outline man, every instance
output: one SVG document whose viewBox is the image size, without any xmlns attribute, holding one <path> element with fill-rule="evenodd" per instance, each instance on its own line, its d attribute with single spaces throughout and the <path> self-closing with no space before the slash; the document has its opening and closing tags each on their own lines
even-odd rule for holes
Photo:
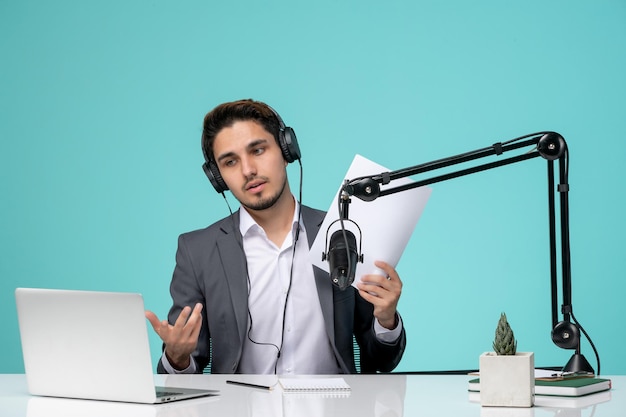
<svg viewBox="0 0 626 417">
<path fill-rule="evenodd" d="M 406 336 L 396 308 L 403 284 L 394 268 L 382 261 L 375 264 L 388 275 L 364 275 L 356 290 L 353 286 L 343 290 L 332 285 L 328 274 L 310 264 L 308 251 L 324 218 L 324 213 L 301 205 L 292 195 L 287 176 L 286 164 L 300 157 L 294 133 L 271 107 L 252 99 L 220 104 L 205 116 L 202 143 L 206 162 L 205 171 L 218 192 L 229 189 L 241 205 L 240 210 L 204 229 L 184 234 L 179 237 L 175 268 L 170 288 L 173 302 L 167 321 L 160 321 L 154 313 L 147 311 L 146 316 L 164 343 L 164 351 L 157 368 L 159 373 L 200 373 L 211 362 L 211 373 L 284 374 L 331 374 L 356 372 L 353 350 L 353 335 L 360 346 L 361 372 L 392 371 L 401 359 L 406 343 Z"/>
</svg>

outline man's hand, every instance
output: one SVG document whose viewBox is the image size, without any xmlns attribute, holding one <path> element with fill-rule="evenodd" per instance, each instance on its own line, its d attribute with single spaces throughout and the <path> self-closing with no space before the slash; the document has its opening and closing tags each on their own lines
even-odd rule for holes
<svg viewBox="0 0 626 417">
<path fill-rule="evenodd" d="M 396 310 L 402 289 L 402 283 L 396 270 L 390 265 L 381 261 L 376 261 L 375 266 L 383 270 L 388 275 L 371 274 L 362 276 L 360 281 L 357 285 L 360 295 L 366 300 L 373 304 L 374 308 L 374 316 L 382 326 L 388 329 L 393 329 L 397 326 L 396 317 Z"/>
<path fill-rule="evenodd" d="M 171 365 L 176 369 L 181 370 L 187 368 L 190 364 L 190 357 L 192 353 L 196 348 L 201 327 L 202 321 L 202 317 L 201 313 L 203 307 L 201 303 L 197 303 L 193 309 L 188 306 L 184 307 L 173 326 L 169 324 L 167 320 L 160 321 L 157 316 L 153 312 L 146 310 L 145 315 L 150 322 L 155 331 L 160 337 L 165 345 L 165 353 Z"/>
</svg>

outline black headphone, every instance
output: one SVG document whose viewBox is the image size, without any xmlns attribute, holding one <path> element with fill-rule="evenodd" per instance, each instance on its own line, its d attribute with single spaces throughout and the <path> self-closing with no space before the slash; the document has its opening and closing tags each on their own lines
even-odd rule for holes
<svg viewBox="0 0 626 417">
<path fill-rule="evenodd" d="M 301 154 L 295 133 L 291 127 L 287 127 L 278 113 L 271 107 L 266 105 L 272 112 L 277 119 L 279 124 L 278 142 L 284 159 L 289 163 L 300 160 Z M 228 190 L 228 187 L 223 179 L 215 161 L 210 157 L 211 151 L 205 147 L 205 141 L 202 139 L 202 149 L 205 160 L 205 162 L 202 166 L 204 172 L 214 188 L 219 193 L 223 193 Z"/>
</svg>

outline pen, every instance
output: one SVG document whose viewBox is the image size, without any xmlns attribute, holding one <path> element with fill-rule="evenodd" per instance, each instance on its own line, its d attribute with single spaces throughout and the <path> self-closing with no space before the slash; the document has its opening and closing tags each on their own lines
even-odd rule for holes
<svg viewBox="0 0 626 417">
<path fill-rule="evenodd" d="M 262 385 L 249 383 L 237 381 L 230 380 L 226 380 L 226 383 L 229 384 L 237 385 L 254 388 L 265 389 L 270 390 L 273 388 L 270 386 Z"/>
</svg>

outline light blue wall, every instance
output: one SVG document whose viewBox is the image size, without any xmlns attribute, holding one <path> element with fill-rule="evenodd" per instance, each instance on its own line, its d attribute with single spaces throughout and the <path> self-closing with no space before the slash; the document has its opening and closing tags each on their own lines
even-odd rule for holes
<svg viewBox="0 0 626 417">
<path fill-rule="evenodd" d="M 538 130 L 555 130 L 564 136 L 570 148 L 570 199 L 574 312 L 600 350 L 603 374 L 626 373 L 621 339 L 626 329 L 623 170 L 626 159 L 626 110 L 626 3 L 622 0 L 578 1 L 311 1 L 46 1 L 0 0 L 0 253 L 0 314 L 2 318 L 0 372 L 23 372 L 13 290 L 24 286 L 143 292 L 147 307 L 165 316 L 170 303 L 168 291 L 178 233 L 208 225 L 228 213 L 225 204 L 204 178 L 199 141 L 202 116 L 219 102 L 250 97 L 270 102 L 297 132 L 304 157 L 304 203 L 326 209 L 356 152 L 394 170 L 475 149 Z M 563 365 L 572 354 L 551 344 L 548 271 L 547 198 L 544 161 L 536 160 L 436 185 L 431 199 L 398 268 L 405 283 L 400 307 L 408 333 L 408 350 L 398 369 L 405 371 L 477 368 L 479 354 L 488 350 L 500 312 L 505 310 L 519 340 L 518 350 L 534 350 L 538 366 Z M 595 367 L 595 356 L 585 340 L 582 351 Z M 151 348 L 156 362 L 161 345 L 153 335 Z"/>
</svg>

